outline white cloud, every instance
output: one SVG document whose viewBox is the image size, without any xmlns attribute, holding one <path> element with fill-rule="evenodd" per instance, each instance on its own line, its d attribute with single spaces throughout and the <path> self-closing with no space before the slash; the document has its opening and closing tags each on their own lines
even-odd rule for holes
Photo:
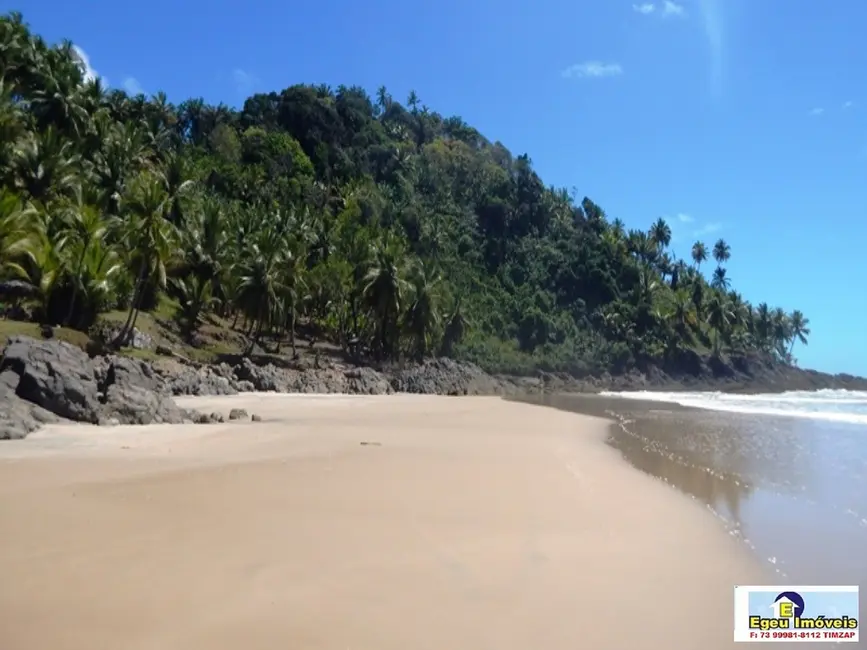
<svg viewBox="0 0 867 650">
<path fill-rule="evenodd" d="M 136 96 L 142 94 L 146 93 L 137 79 L 133 77 L 126 77 L 123 82 L 123 86 L 127 93 L 131 96 Z"/>
<path fill-rule="evenodd" d="M 824 113 L 824 108 L 818 107 L 812 109 L 809 113 L 812 116 L 818 116 Z"/>
<path fill-rule="evenodd" d="M 249 95 L 258 83 L 258 79 L 250 73 L 242 69 L 237 68 L 232 71 L 232 78 L 238 92 L 243 95 Z"/>
<path fill-rule="evenodd" d="M 654 12 L 656 8 L 653 3 L 644 3 L 642 4 L 633 4 L 632 6 L 634 11 L 644 15 L 648 15 Z"/>
<path fill-rule="evenodd" d="M 718 231 L 722 228 L 722 224 L 718 222 L 711 222 L 692 232 L 694 237 L 700 237 L 708 235 L 714 233 Z"/>
<path fill-rule="evenodd" d="M 615 76 L 622 74 L 623 70 L 619 63 L 607 63 L 596 61 L 588 61 L 588 62 L 572 65 L 562 71 L 561 75 L 565 78 L 597 78 Z"/>
<path fill-rule="evenodd" d="M 85 81 L 89 82 L 101 77 L 96 70 L 92 68 L 89 57 L 83 49 L 76 45 L 72 45 L 72 51 L 78 59 L 81 68 L 83 72 Z"/>
<path fill-rule="evenodd" d="M 725 55 L 724 47 L 725 25 L 724 17 L 722 8 L 723 0 L 698 0 L 699 8 L 703 19 L 710 56 L 710 73 L 709 77 L 711 93 L 719 98 L 723 92 L 723 78 Z"/>
<path fill-rule="evenodd" d="M 848 109 L 854 106 L 854 102 L 850 100 L 843 102 L 842 108 L 844 109 Z"/>
<path fill-rule="evenodd" d="M 663 7 L 662 12 L 664 16 L 681 16 L 684 14 L 684 10 L 683 6 L 674 2 L 670 0 L 665 0 Z"/>
<path fill-rule="evenodd" d="M 677 216 L 678 220 L 682 223 L 692 223 L 695 219 L 690 215 L 683 213 L 679 213 Z"/>
</svg>

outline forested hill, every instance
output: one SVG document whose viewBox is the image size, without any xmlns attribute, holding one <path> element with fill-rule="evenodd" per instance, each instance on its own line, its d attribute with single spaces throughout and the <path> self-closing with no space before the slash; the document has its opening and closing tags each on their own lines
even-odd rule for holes
<svg viewBox="0 0 867 650">
<path fill-rule="evenodd" d="M 361 87 L 296 86 L 248 98 L 240 110 L 192 99 L 173 106 L 163 94 L 132 97 L 86 76 L 69 42 L 51 46 L 30 31 L 19 14 L 9 14 L 0 21 L 0 175 L 0 259 L 5 305 L 18 316 L 87 331 L 105 312 L 128 310 L 127 328 L 143 313 L 170 305 L 180 332 L 192 339 L 203 323 L 218 319 L 249 336 L 250 349 L 293 343 L 299 328 L 373 361 L 442 354 L 475 362 L 494 372 L 563 371 L 578 375 L 678 364 L 678 359 L 761 352 L 784 362 L 809 333 L 804 315 L 743 300 L 725 271 L 731 252 L 725 241 L 695 242 L 690 259 L 677 259 L 669 249 L 671 229 L 648 205 L 648 230 L 630 230 L 587 197 L 579 201 L 564 190 L 545 186 L 526 154 L 516 156 L 457 117 L 440 115 L 412 92 L 403 104 L 381 86 L 372 97 Z"/>
</svg>

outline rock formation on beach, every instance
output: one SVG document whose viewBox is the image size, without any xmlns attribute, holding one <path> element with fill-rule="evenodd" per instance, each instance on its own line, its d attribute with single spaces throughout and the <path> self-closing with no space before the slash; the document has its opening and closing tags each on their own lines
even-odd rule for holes
<svg viewBox="0 0 867 650">
<path fill-rule="evenodd" d="M 21 439 L 45 424 L 66 420 L 100 425 L 203 423 L 224 421 L 223 414 L 207 414 L 178 407 L 171 397 L 181 395 L 232 395 L 240 392 L 267 391 L 286 393 L 342 393 L 366 395 L 385 395 L 395 391 L 450 395 L 503 394 L 516 391 L 471 365 L 445 359 L 430 361 L 423 365 L 393 373 L 390 377 L 367 367 L 303 369 L 280 368 L 272 364 L 258 365 L 245 358 L 234 366 L 224 363 L 212 365 L 184 364 L 172 359 L 159 363 L 117 355 L 90 356 L 79 348 L 63 341 L 14 336 L 7 343 L 0 358 L 0 439 Z M 227 415 L 230 421 L 246 419 L 249 413 L 234 410 Z"/>
<path fill-rule="evenodd" d="M 387 395 L 395 392 L 448 395 L 514 395 L 544 392 L 594 392 L 605 389 L 622 390 L 703 390 L 724 388 L 749 392 L 835 388 L 865 389 L 867 382 L 854 377 L 830 375 L 778 365 L 710 366 L 699 360 L 693 375 L 666 375 L 662 370 L 648 374 L 578 379 L 569 376 L 542 372 L 533 378 L 489 375 L 475 365 L 446 359 L 432 359 L 420 364 L 384 371 L 333 363 L 320 367 L 281 367 L 270 363 L 258 364 L 246 357 L 236 363 L 198 364 L 168 356 L 151 361 L 115 354 L 90 356 L 81 349 L 64 341 L 12 336 L 0 355 L 0 439 L 21 439 L 45 424 L 67 420 L 101 425 L 201 423 L 246 420 L 249 414 L 234 410 L 227 415 L 180 408 L 171 397 L 177 396 L 233 395 L 241 392 L 336 393 L 363 395 Z"/>
</svg>

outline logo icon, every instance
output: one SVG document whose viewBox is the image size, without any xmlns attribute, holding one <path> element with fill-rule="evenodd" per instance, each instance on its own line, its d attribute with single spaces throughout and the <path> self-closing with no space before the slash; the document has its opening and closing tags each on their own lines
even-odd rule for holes
<svg viewBox="0 0 867 650">
<path fill-rule="evenodd" d="M 771 607 L 774 611 L 774 618 L 803 618 L 805 615 L 804 599 L 797 592 L 791 591 L 779 593 Z"/>
<path fill-rule="evenodd" d="M 807 586 L 791 587 L 769 586 L 736 586 L 734 592 L 734 642 L 859 642 L 859 592 L 857 586 Z"/>
</svg>

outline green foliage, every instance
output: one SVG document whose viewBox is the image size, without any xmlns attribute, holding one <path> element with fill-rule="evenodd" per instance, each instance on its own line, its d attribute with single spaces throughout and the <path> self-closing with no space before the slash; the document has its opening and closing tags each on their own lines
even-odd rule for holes
<svg viewBox="0 0 867 650">
<path fill-rule="evenodd" d="M 732 253 L 726 241 L 693 245 L 689 260 L 676 260 L 668 249 L 672 229 L 660 218 L 647 231 L 629 230 L 588 198 L 577 202 L 567 192 L 544 186 L 527 155 L 513 156 L 501 143 L 492 143 L 458 117 L 445 117 L 424 106 L 414 91 L 404 107 L 380 87 L 374 102 L 361 87 L 296 86 L 248 98 L 241 111 L 192 99 L 174 107 L 163 94 L 133 97 L 85 79 L 70 43 L 51 46 L 30 32 L 17 13 L 0 18 L 4 76 L 0 85 L 0 299 L 9 309 L 28 312 L 33 318 L 86 330 L 100 314 L 117 309 L 127 312 L 119 346 L 141 313 L 171 299 L 180 332 L 192 339 L 210 316 L 224 317 L 248 337 L 250 347 L 288 343 L 293 349 L 299 327 L 312 340 L 331 340 L 353 355 L 384 360 L 442 354 L 472 360 L 491 370 L 511 373 L 560 372 L 582 375 L 664 363 L 690 349 L 760 350 L 787 360 L 796 341 L 805 343 L 810 330 L 804 314 L 748 304 L 733 290 L 725 266 Z M 710 258 L 717 263 L 708 283 L 698 269 Z"/>
</svg>

